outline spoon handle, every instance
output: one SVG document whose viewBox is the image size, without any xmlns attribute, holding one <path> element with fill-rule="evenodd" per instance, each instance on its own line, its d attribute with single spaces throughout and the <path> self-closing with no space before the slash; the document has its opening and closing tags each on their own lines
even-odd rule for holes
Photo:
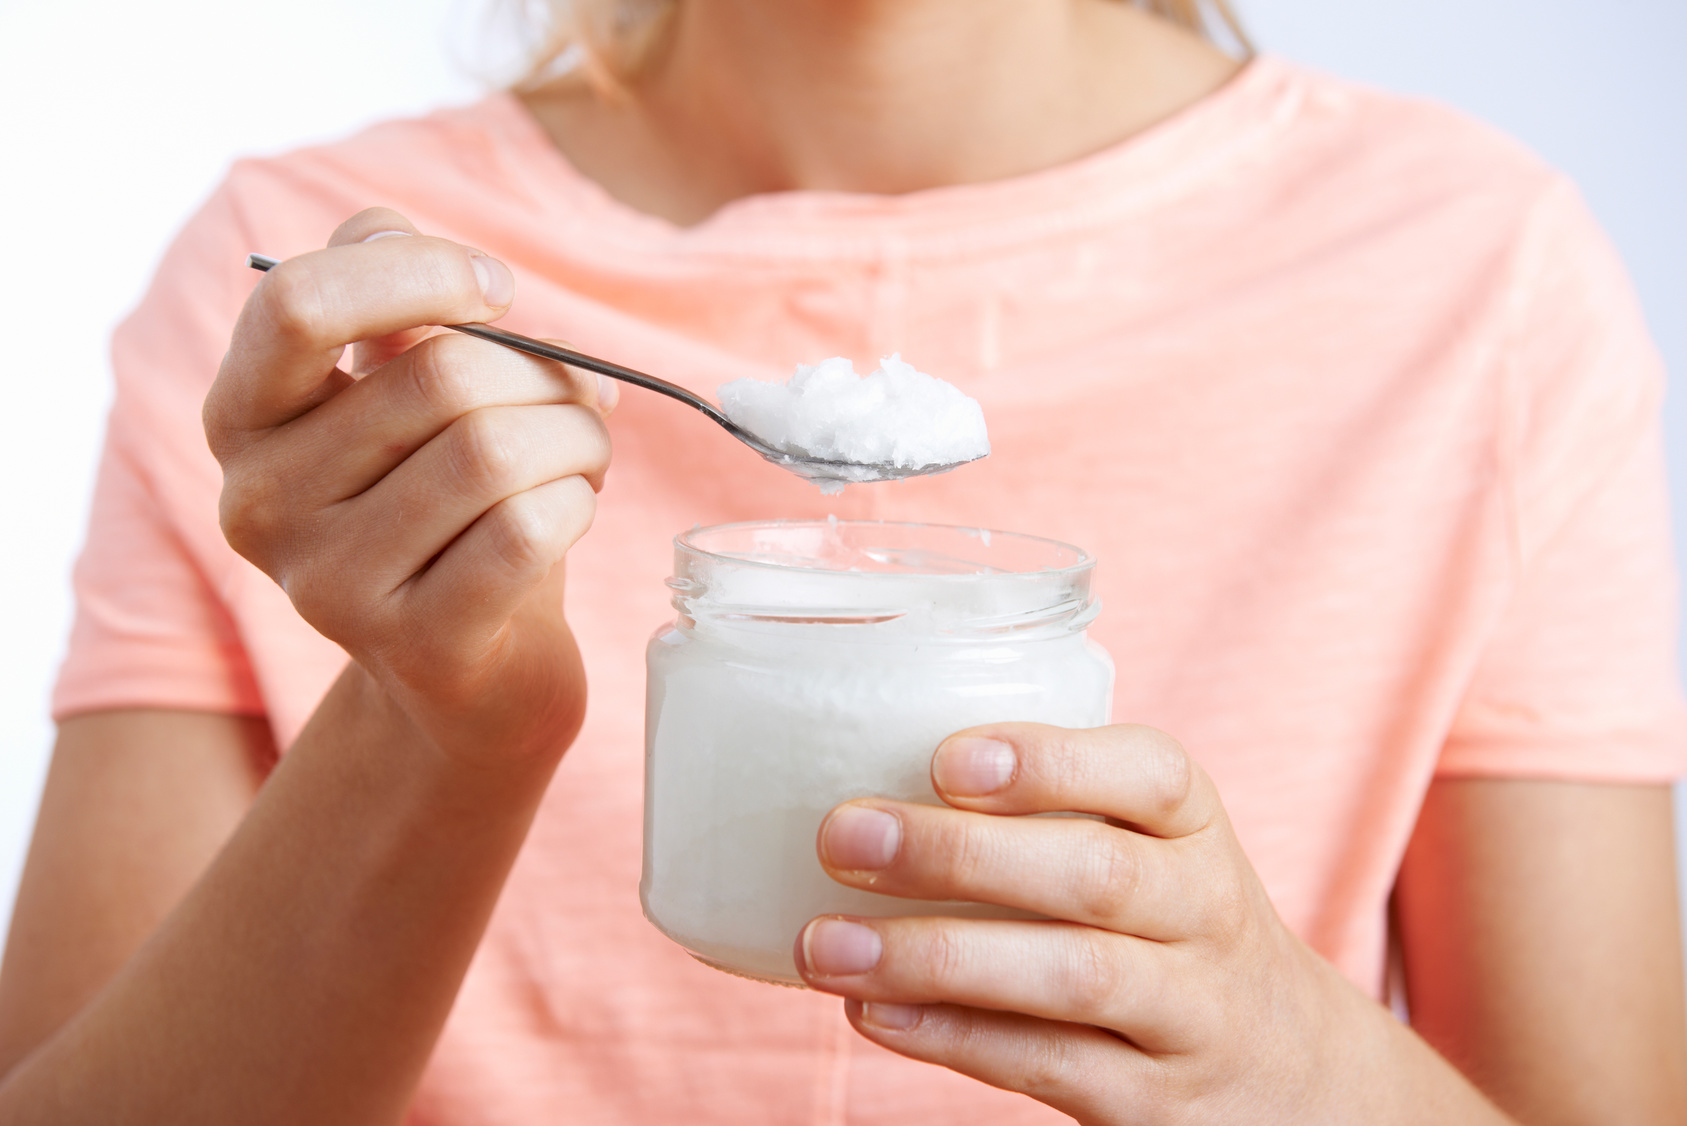
<svg viewBox="0 0 1687 1126">
<path fill-rule="evenodd" d="M 480 323 L 470 323 L 443 326 L 459 332 L 495 343 L 517 351 L 582 368 L 668 396 L 700 411 L 737 436 L 741 429 L 713 404 L 680 386 L 650 375 L 560 346 Z M 247 257 L 248 267 L 266 272 L 278 264 L 280 260 L 252 252 Z"/>
</svg>

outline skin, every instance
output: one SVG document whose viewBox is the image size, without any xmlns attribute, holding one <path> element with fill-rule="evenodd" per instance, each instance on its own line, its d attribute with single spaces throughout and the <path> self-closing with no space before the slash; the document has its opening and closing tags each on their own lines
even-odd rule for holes
<svg viewBox="0 0 1687 1126">
<path fill-rule="evenodd" d="M 375 210 L 350 219 L 321 251 L 287 261 L 256 285 L 204 410 L 208 438 L 226 473 L 221 518 L 228 540 L 285 588 L 301 614 L 354 658 L 293 746 L 253 797 L 254 723 L 224 717 L 132 712 L 83 717 L 63 725 L 0 987 L 0 1042 L 6 1053 L 0 1121 L 383 1123 L 400 1120 L 552 771 L 580 724 L 586 691 L 580 659 L 562 612 L 563 554 L 588 527 L 610 452 L 595 378 L 425 326 L 497 318 L 514 298 L 508 269 L 444 239 L 370 236 L 411 230 L 401 215 Z M 344 345 L 360 341 L 349 374 L 334 367 Z"/>
<path fill-rule="evenodd" d="M 1284 927 L 1237 842 L 1210 779 L 1167 734 L 1128 725 L 1083 732 L 1012 723 L 969 730 L 947 739 L 933 758 L 932 784 L 952 810 L 872 799 L 834 809 L 818 832 L 819 857 L 834 880 L 886 894 L 990 902 L 1044 913 L 1052 922 L 824 917 L 808 924 L 794 946 L 798 968 L 812 988 L 847 997 L 846 1014 L 860 1034 L 888 1048 L 1036 1098 L 1086 1123 L 1669 1123 L 1687 1120 L 1687 1072 L 1668 789 L 1532 782 L 1442 781 L 1433 785 L 1400 877 L 1400 914 L 1415 1032 L 1356 988 Z M 1108 822 L 1016 816 L 1053 810 L 1104 814 Z"/>
<path fill-rule="evenodd" d="M 1521 1122 L 1553 1124 L 1687 1122 L 1687 1051 L 1683 1051 L 1682 979 L 1670 793 L 1663 787 L 1471 780 L 1432 786 L 1400 875 L 1397 907 L 1413 1023 L 1424 1036 Z"/>
<path fill-rule="evenodd" d="M 1108 147 L 1164 119 L 1228 82 L 1240 65 L 1195 36 L 1112 0 L 785 0 L 683 0 L 667 44 L 631 88 L 605 99 L 580 83 L 561 83 L 525 97 L 529 107 L 573 164 L 628 206 L 687 226 L 736 199 L 755 193 L 803 189 L 885 193 L 991 180 L 1047 168 Z"/>
<path fill-rule="evenodd" d="M 543 792 L 581 719 L 586 683 L 562 609 L 565 551 L 587 528 L 610 452 L 600 418 L 614 403 L 590 378 L 425 326 L 499 317 L 513 299 L 507 271 L 473 249 L 417 235 L 401 215 L 376 210 L 349 219 L 324 250 L 289 261 L 257 282 L 205 411 L 207 435 L 226 475 L 221 518 L 231 544 L 280 583 L 303 616 L 353 659 L 279 766 L 259 720 L 138 710 L 77 717 L 63 724 L 0 978 L 0 1122 L 398 1123 Z M 1662 788 L 1449 781 L 1434 784 L 1400 877 L 1399 915 L 1417 1035 L 1347 983 L 1283 927 L 1236 841 L 1211 783 L 1168 735 L 1129 726 L 1080 733 L 1015 724 L 963 733 L 937 749 L 932 776 L 951 809 L 851 802 L 826 821 L 817 847 L 835 879 L 903 895 L 974 898 L 1035 908 L 1048 924 L 930 920 L 816 920 L 797 939 L 797 959 L 813 987 L 840 995 L 863 1036 L 1098 1122 L 1683 1122 L 1687 1083 L 1667 793 Z M 994 178 L 1045 167 L 1124 139 L 1227 82 L 1236 65 L 1188 34 L 1103 0 L 690 0 L 649 72 L 612 99 L 563 86 L 528 100 L 567 156 L 629 206 L 687 225 L 752 192 L 808 188 L 887 192 Z M 1101 812 L 1107 824 L 1012 817 L 1043 808 Z M 357 343 L 349 371 L 334 368 L 343 344 Z"/>
</svg>

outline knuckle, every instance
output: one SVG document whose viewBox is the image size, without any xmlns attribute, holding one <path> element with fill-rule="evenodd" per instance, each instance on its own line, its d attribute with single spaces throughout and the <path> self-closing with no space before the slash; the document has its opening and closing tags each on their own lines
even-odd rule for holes
<svg viewBox="0 0 1687 1126">
<path fill-rule="evenodd" d="M 503 493 L 517 470 L 521 460 L 497 415 L 486 411 L 472 411 L 458 418 L 448 430 L 448 449 L 452 472 L 470 495 Z"/>
<path fill-rule="evenodd" d="M 1058 1102 L 1060 1096 L 1070 1088 L 1075 1067 L 1070 1048 L 1063 1037 L 1057 1035 L 1035 1034 L 1028 1038 L 1014 1087 L 1022 1093 L 1045 1102 Z"/>
<path fill-rule="evenodd" d="M 549 566 L 555 560 L 558 529 L 555 522 L 543 508 L 524 494 L 501 502 L 492 510 L 490 532 L 494 553 L 513 569 L 524 572 Z"/>
<path fill-rule="evenodd" d="M 995 853 L 985 833 L 980 832 L 968 820 L 943 818 L 936 832 L 932 852 L 941 858 L 940 880 L 946 889 L 957 893 L 978 887 L 987 876 L 993 862 Z"/>
<path fill-rule="evenodd" d="M 404 241 L 406 254 L 414 267 L 426 278 L 431 292 L 478 307 L 484 307 L 477 277 L 470 262 L 471 255 L 467 247 L 442 237 L 426 235 Z"/>
<path fill-rule="evenodd" d="M 1231 953 L 1249 946 L 1257 936 L 1257 917 L 1244 886 L 1223 865 L 1205 864 L 1202 882 L 1207 889 L 1197 918 L 1200 931 L 1206 942 L 1222 953 Z"/>
<path fill-rule="evenodd" d="M 472 339 L 454 334 L 430 337 L 411 350 L 410 376 L 411 393 L 435 417 L 449 420 L 462 416 L 480 405 L 479 382 L 474 376 Z"/>
<path fill-rule="evenodd" d="M 229 503 L 226 495 L 219 507 L 219 524 L 225 540 L 235 553 L 258 566 L 263 567 L 263 546 L 267 539 L 265 522 L 251 507 Z"/>
<path fill-rule="evenodd" d="M 269 538 L 270 524 L 256 507 L 229 500 L 227 492 L 219 505 L 219 522 L 224 539 L 238 555 L 261 566 L 262 548 Z"/>
<path fill-rule="evenodd" d="M 230 384 L 238 382 L 232 351 L 223 358 L 217 376 L 207 394 L 201 409 L 201 423 L 210 451 L 220 464 L 226 465 L 240 451 L 242 434 L 232 400 L 237 396 Z"/>
<path fill-rule="evenodd" d="M 573 411 L 582 417 L 585 429 L 585 435 L 582 443 L 587 460 L 589 472 L 600 472 L 608 467 L 612 454 L 611 438 L 602 418 L 592 409 L 582 406 L 573 407 Z"/>
<path fill-rule="evenodd" d="M 367 648 L 369 640 L 379 636 L 382 598 L 376 585 L 361 577 L 357 568 L 344 565 L 348 552 L 323 548 L 299 555 L 299 565 L 287 568 L 275 578 L 301 617 L 321 634 L 347 647 Z"/>
<path fill-rule="evenodd" d="M 1093 792 L 1102 775 L 1110 769 L 1103 755 L 1096 754 L 1094 744 L 1087 731 L 1053 728 L 1046 740 L 1040 739 L 1033 743 L 1025 765 L 1027 775 L 1035 776 L 1037 784 L 1050 795 L 1064 800 Z"/>
<path fill-rule="evenodd" d="M 285 264 L 267 274 L 256 291 L 264 322 L 271 333 L 285 342 L 315 347 L 324 339 L 327 319 L 322 292 L 313 273 L 301 265 L 289 267 Z"/>
<path fill-rule="evenodd" d="M 1118 918 L 1122 908 L 1134 901 L 1144 883 L 1143 857 L 1119 831 L 1096 822 L 1086 822 L 1089 826 L 1077 854 L 1080 867 L 1078 906 L 1086 921 L 1108 922 Z"/>
<path fill-rule="evenodd" d="M 277 581 L 299 614 L 315 628 L 326 636 L 333 637 L 339 634 L 340 618 L 335 600 L 323 580 L 323 570 L 313 567 L 302 567 L 277 576 Z"/>
<path fill-rule="evenodd" d="M 410 225 L 401 213 L 385 207 L 373 206 L 359 211 L 337 227 L 329 239 L 329 245 L 333 246 L 360 240 L 364 233 L 383 228 L 403 228 Z"/>
<path fill-rule="evenodd" d="M 566 501 L 571 507 L 572 521 L 567 531 L 565 546 L 570 546 L 589 530 L 595 519 L 597 496 L 592 484 L 581 477 L 571 477 L 562 483 L 567 489 Z"/>
<path fill-rule="evenodd" d="M 219 523 L 225 539 L 238 554 L 262 567 L 272 547 L 280 536 L 283 522 L 272 484 L 261 476 L 254 478 L 236 471 L 225 475 L 225 482 L 219 501 Z"/>
<path fill-rule="evenodd" d="M 924 936 L 921 962 L 926 988 L 935 995 L 941 995 L 962 977 L 965 958 L 963 944 L 953 928 L 940 925 L 929 928 Z"/>
<path fill-rule="evenodd" d="M 1175 739 L 1161 732 L 1152 731 L 1146 742 L 1144 772 L 1147 783 L 1147 803 L 1152 812 L 1162 815 L 1174 814 L 1188 801 L 1194 784 L 1194 765 L 1189 755 Z"/>
<path fill-rule="evenodd" d="M 583 402 L 589 399 L 596 400 L 599 384 L 599 378 L 595 373 L 564 363 L 556 362 L 553 369 L 561 375 L 563 392 L 569 402 Z"/>
<path fill-rule="evenodd" d="M 1103 936 L 1096 932 L 1071 931 L 1062 962 L 1060 988 L 1074 1016 L 1082 1023 L 1104 1024 L 1117 1008 L 1117 1001 L 1123 985 L 1123 974 L 1118 962 L 1112 957 Z"/>
</svg>

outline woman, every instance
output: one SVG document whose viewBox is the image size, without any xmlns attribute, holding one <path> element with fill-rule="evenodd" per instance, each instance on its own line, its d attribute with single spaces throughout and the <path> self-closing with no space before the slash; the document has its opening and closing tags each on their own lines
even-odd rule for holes
<svg viewBox="0 0 1687 1126">
<path fill-rule="evenodd" d="M 1687 1085 L 1666 781 L 1684 765 L 1655 419 L 1660 376 L 1616 264 L 1569 189 L 1525 155 L 1449 114 L 1356 90 L 1266 59 L 1240 66 L 1180 22 L 1108 0 L 980 4 L 973 0 L 691 0 L 587 13 L 585 64 L 521 93 L 236 171 L 183 235 L 115 347 L 119 387 L 58 709 L 63 724 L 0 984 L 0 1115 L 8 1121 L 476 1122 L 863 1119 L 1134 1122 L 1678 1122 Z M 766 989 L 695 966 L 636 912 L 640 642 L 662 615 L 667 536 L 698 521 L 830 513 L 1005 527 L 1079 542 L 1099 556 L 1107 609 L 1096 630 L 1118 663 L 1121 726 L 1077 733 L 1015 724 L 957 734 L 935 750 L 932 775 L 950 810 L 864 800 L 835 810 L 816 845 L 835 878 L 921 898 L 972 898 L 1035 908 L 1061 923 L 815 920 L 793 941 L 812 995 Z M 902 352 L 984 402 L 996 453 L 961 473 L 822 499 L 665 404 L 425 326 L 496 318 L 709 389 L 823 355 Z M 1380 1004 L 1391 901 L 1413 1029 Z M 1112 824 L 1003 817 L 1045 808 L 1104 813 Z M 290 259 L 259 283 L 241 265 L 248 249 Z"/>
</svg>

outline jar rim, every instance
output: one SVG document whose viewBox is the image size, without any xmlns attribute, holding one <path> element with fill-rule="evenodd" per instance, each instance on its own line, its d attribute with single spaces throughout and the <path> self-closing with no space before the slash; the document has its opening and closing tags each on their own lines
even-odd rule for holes
<svg viewBox="0 0 1687 1126">
<path fill-rule="evenodd" d="M 824 519 L 784 519 L 744 521 L 693 527 L 673 537 L 675 551 L 738 566 L 764 568 L 773 573 L 807 572 L 868 580 L 878 577 L 916 577 L 932 580 L 963 581 L 1021 575 L 1049 578 L 1093 569 L 1095 558 L 1075 545 L 1048 537 L 969 526 L 926 522 L 842 519 L 832 516 Z M 841 547 L 843 535 L 851 531 L 876 531 L 913 536 L 928 534 L 956 545 L 976 545 L 990 560 L 938 554 L 928 551 L 900 552 L 890 559 L 879 549 L 857 548 L 871 566 L 826 566 L 822 559 L 732 550 L 720 543 L 705 543 L 780 531 L 831 533 Z M 1038 565 L 1023 565 L 1041 556 L 1046 560 Z"/>
</svg>

